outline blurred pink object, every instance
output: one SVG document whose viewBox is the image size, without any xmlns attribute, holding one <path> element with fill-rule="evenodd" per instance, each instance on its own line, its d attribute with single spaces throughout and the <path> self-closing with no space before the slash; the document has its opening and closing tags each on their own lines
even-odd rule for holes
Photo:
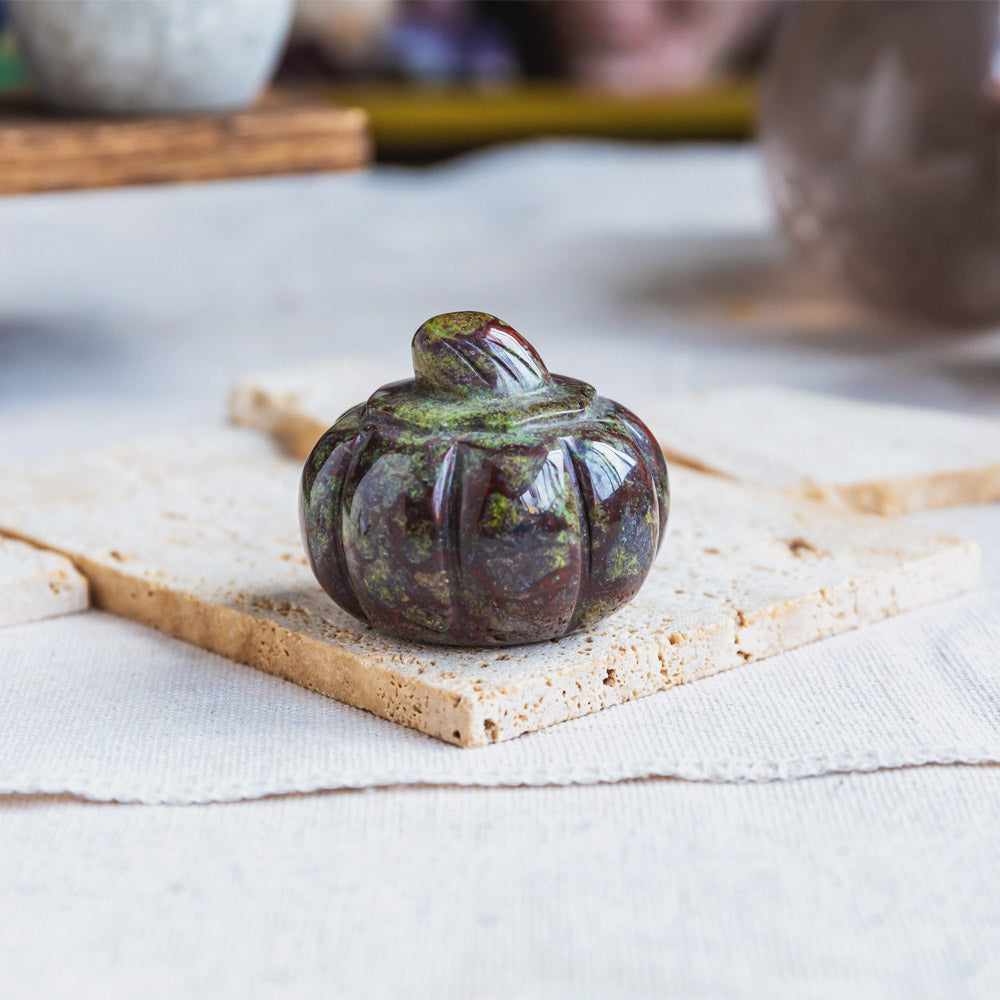
<svg viewBox="0 0 1000 1000">
<path fill-rule="evenodd" d="M 998 159 L 1000 108 L 991 74 L 996 47 L 997 4 L 959 0 L 950 3 L 822 2 L 793 7 L 775 49 L 762 92 L 760 135 L 778 215 L 791 240 L 814 261 L 868 303 L 915 319 L 950 325 L 981 324 L 1000 317 L 1000 170 Z"/>
<path fill-rule="evenodd" d="M 591 86 L 622 92 L 675 90 L 703 84 L 725 73 L 730 59 L 756 37 L 771 15 L 774 5 L 770 0 L 716 0 L 707 3 L 690 0 L 565 0 L 552 5 L 552 12 L 567 55 L 572 75 Z"/>
</svg>

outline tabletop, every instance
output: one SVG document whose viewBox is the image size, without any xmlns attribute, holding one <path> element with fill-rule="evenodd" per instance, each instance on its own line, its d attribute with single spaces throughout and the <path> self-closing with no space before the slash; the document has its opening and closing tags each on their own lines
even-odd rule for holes
<svg viewBox="0 0 1000 1000">
<path fill-rule="evenodd" d="M 1000 610 L 1000 509 L 991 506 L 921 514 L 916 520 L 979 541 L 985 554 L 983 592 L 768 661 L 603 714 L 616 719 L 514 741 L 536 763 L 530 776 L 510 756 L 502 779 L 399 777 L 373 767 L 349 780 L 334 767 L 307 788 L 292 771 L 325 737 L 364 743 L 375 761 L 398 727 L 369 718 L 131 623 L 94 611 L 1 632 L 0 816 L 0 995 L 23 996 L 943 996 L 993 997 L 1000 989 L 1000 838 Z M 3 465 L 225 418 L 225 394 L 238 375 L 346 353 L 378 358 L 406 373 L 411 332 L 428 316 L 460 308 L 500 314 L 530 338 L 552 369 L 584 378 L 623 401 L 689 389 L 761 382 L 1000 417 L 1000 332 L 911 329 L 863 312 L 793 262 L 775 231 L 759 157 L 752 146 L 673 147 L 561 141 L 500 148 L 429 168 L 10 198 L 0 201 L 0 455 Z M 620 775 L 541 768 L 539 761 L 594 743 L 605 758 L 628 757 L 630 725 L 697 744 L 703 761 L 716 740 L 751 764 L 772 753 L 825 755 L 822 768 L 724 771 L 661 766 Z M 133 759 L 152 746 L 164 794 L 145 793 Z M 261 778 L 236 793 L 212 793 L 213 769 Z M 837 740 L 848 715 L 856 738 L 848 755 Z M 243 715 L 226 710 L 227 692 L 245 700 Z M 723 725 L 728 715 L 747 722 L 740 735 Z M 196 734 L 206 724 L 218 731 L 211 746 Z M 802 704 L 818 718 L 803 726 Z"/>
</svg>

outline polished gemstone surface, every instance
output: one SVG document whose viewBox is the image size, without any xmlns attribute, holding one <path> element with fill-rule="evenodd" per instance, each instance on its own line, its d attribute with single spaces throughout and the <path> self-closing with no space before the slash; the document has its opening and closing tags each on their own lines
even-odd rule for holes
<svg viewBox="0 0 1000 1000">
<path fill-rule="evenodd" d="M 321 438 L 304 466 L 300 504 L 304 543 L 317 580 L 340 606 L 374 626 L 415 641 L 464 645 L 506 645 L 551 639 L 588 626 L 626 604 L 639 589 L 661 544 L 669 508 L 668 476 L 662 454 L 641 419 L 581 381 L 549 373 L 536 351 L 515 330 L 489 314 L 461 311 L 436 317 L 421 326 L 413 338 L 414 378 L 381 387 L 366 402 L 347 411 Z"/>
</svg>

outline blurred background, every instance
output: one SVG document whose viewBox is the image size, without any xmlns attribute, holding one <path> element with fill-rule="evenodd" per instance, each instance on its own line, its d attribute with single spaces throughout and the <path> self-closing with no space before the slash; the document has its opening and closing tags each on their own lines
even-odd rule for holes
<svg viewBox="0 0 1000 1000">
<path fill-rule="evenodd" d="M 604 135 L 635 139 L 745 137 L 751 130 L 752 82 L 778 25 L 780 10 L 775 0 L 724 0 L 708 3 L 674 0 L 384 0 L 334 3 L 306 0 L 297 4 L 289 46 L 278 75 L 285 80 L 335 80 L 335 93 L 360 102 L 371 114 L 379 155 L 385 158 L 418 158 L 445 154 L 479 144 L 545 134 Z"/>
<path fill-rule="evenodd" d="M 321 89 L 330 100 L 363 106 L 370 115 L 378 159 L 423 163 L 488 143 L 548 134 L 600 135 L 642 139 L 738 138 L 748 136 L 752 126 L 752 83 L 774 38 L 783 9 L 776 0 L 330 0 L 296 0 L 287 43 L 276 69 L 276 85 Z M 19 53 L 12 20 L 0 2 L 0 87 L 10 90 L 30 87 L 30 73 Z"/>
<path fill-rule="evenodd" d="M 992 333 L 1000 316 L 1000 104 L 997 86 L 998 3 L 979 0 L 266 0 L 1 0 L 0 5 L 0 195 L 110 188 L 105 200 L 1 199 L 12 241 L 0 262 L 8 277 L 0 323 L 10 386 L 28 386 L 11 361 L 18 342 L 44 376 L 44 337 L 16 331 L 48 324 L 78 350 L 66 317 L 37 319 L 55 303 L 84 301 L 102 331 L 122 301 L 135 304 L 131 328 L 167 325 L 179 360 L 183 336 L 218 354 L 217 381 L 237 370 L 230 346 L 239 338 L 245 362 L 271 363 L 278 324 L 287 360 L 303 360 L 362 342 L 378 351 L 384 330 L 410 330 L 430 313 L 473 306 L 560 327 L 603 351 L 603 316 L 641 352 L 689 352 L 689 365 L 666 369 L 677 386 L 776 379 L 868 397 L 990 407 L 997 361 L 957 360 L 977 383 L 974 400 L 942 379 L 926 337 Z M 236 184 L 158 190 L 148 185 L 288 174 L 254 190 L 252 211 L 227 207 L 250 194 Z M 869 362 L 874 351 L 901 377 L 924 351 L 922 374 L 887 382 Z M 492 247 L 463 225 L 462 211 L 507 237 Z M 231 291 L 204 282 L 201 260 L 233 274 Z M 145 254 L 149 291 L 125 280 Z M 566 294 L 533 263 L 552 244 L 543 266 L 565 279 Z M 140 203 L 154 220 L 139 234 L 130 228 Z M 214 295 L 232 330 L 210 317 Z M 823 374 L 807 352 L 825 349 Z M 717 346 L 711 367 L 697 359 Z M 254 305 L 271 288 L 275 301 Z M 106 264 L 93 250 L 107 243 Z"/>
<path fill-rule="evenodd" d="M 802 259 L 869 307 L 921 324 L 973 327 L 1000 317 L 1000 201 L 997 197 L 997 4 L 986 0 L 816 0 L 132 0 L 3 0 L 0 4 L 0 193 L 356 168 L 372 162 L 429 165 L 485 146 L 546 137 L 582 137 L 654 142 L 759 140 L 777 219 Z M 242 110 L 249 118 L 217 119 Z"/>
</svg>

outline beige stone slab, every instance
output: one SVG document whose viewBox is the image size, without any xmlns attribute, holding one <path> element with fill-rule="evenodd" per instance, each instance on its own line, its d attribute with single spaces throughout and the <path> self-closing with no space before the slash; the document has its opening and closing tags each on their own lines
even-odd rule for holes
<svg viewBox="0 0 1000 1000">
<path fill-rule="evenodd" d="M 870 403 L 780 388 L 762 386 L 733 388 L 652 401 L 643 411 L 668 457 L 741 480 L 781 489 L 791 493 L 885 515 L 938 507 L 1000 500 L 1000 421 L 937 410 Z"/>
<path fill-rule="evenodd" d="M 68 559 L 53 552 L 37 548 L 17 540 L 0 536 L 0 628 L 84 610 L 89 604 L 87 581 L 75 569 Z"/>
<path fill-rule="evenodd" d="M 670 461 L 713 473 L 865 511 L 889 515 L 929 508 L 1000 500 L 1000 422 L 937 410 L 868 403 L 782 388 L 750 386 L 683 394 L 648 401 L 628 400 L 656 434 Z M 365 398 L 379 384 L 406 375 L 356 359 L 342 359 L 243 379 L 229 397 L 233 421 L 269 432 L 295 455 L 304 458 L 317 438 L 344 409 Z"/>
<path fill-rule="evenodd" d="M 314 581 L 302 554 L 295 508 L 300 464 L 283 458 L 263 435 L 233 427 L 197 429 L 0 475 L 0 528 L 68 554 L 89 579 L 95 604 L 452 743 L 472 747 L 512 737 L 717 672 L 967 590 L 978 583 L 979 553 L 972 543 L 934 535 L 913 526 L 849 512 L 683 469 L 673 471 L 673 508 L 668 536 L 647 583 L 631 605 L 589 632 L 529 647 L 457 650 L 403 643 L 368 628 L 334 606 Z"/>
<path fill-rule="evenodd" d="M 304 460 L 319 437 L 343 412 L 365 399 L 377 388 L 389 382 L 408 377 L 410 373 L 361 358 L 343 357 L 307 365 L 251 375 L 238 380 L 228 398 L 229 415 L 235 424 L 254 428 L 268 433 L 292 456 Z"/>
</svg>

